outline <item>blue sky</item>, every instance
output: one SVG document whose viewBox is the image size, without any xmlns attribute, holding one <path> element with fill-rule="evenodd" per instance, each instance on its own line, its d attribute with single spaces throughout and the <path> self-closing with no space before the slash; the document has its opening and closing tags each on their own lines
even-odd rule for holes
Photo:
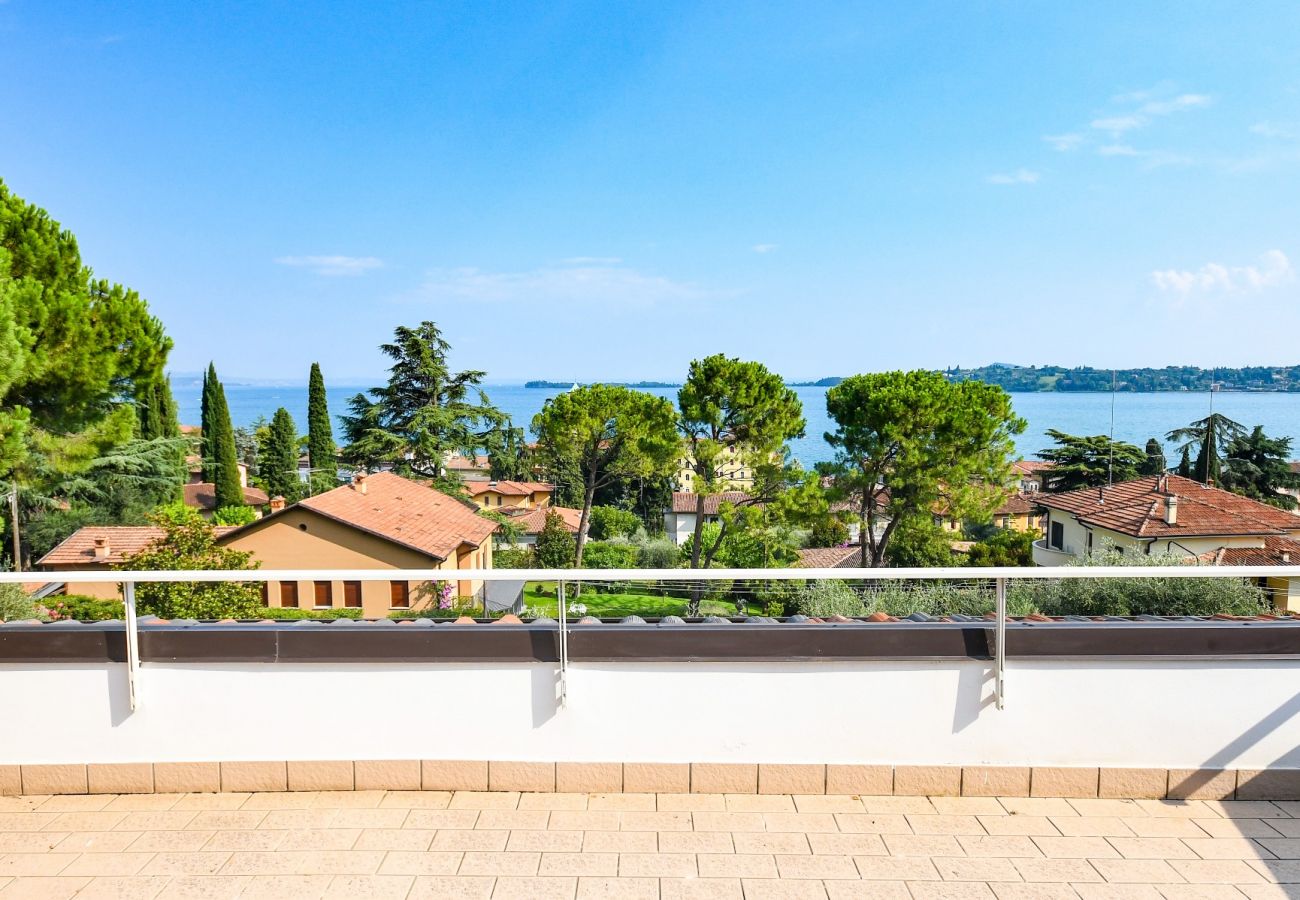
<svg viewBox="0 0 1300 900">
<path fill-rule="evenodd" d="M 1300 5 L 1291 2 L 937 3 L 160 4 L 0 0 L 0 178 L 74 230 L 97 273 L 140 289 L 175 337 L 174 369 L 196 371 L 212 357 L 229 377 L 298 378 L 318 359 L 331 380 L 373 377 L 385 367 L 376 347 L 397 324 L 435 319 L 455 347 L 454 365 L 487 369 L 492 380 L 681 378 L 690 358 L 718 351 L 759 359 L 793 379 L 903 367 L 1004 362 L 1110 365 L 1275 364 L 1300 362 Z"/>
</svg>

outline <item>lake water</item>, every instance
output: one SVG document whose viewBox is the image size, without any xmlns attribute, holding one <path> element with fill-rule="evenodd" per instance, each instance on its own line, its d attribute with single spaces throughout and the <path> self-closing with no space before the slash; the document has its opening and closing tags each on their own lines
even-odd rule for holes
<svg viewBox="0 0 1300 900">
<path fill-rule="evenodd" d="M 1051 444 L 1044 433 L 1049 427 L 1073 434 L 1105 434 L 1110 430 L 1111 395 L 1107 393 L 1013 393 L 1015 411 L 1028 421 L 1028 428 L 1017 442 L 1018 453 L 1027 458 Z M 1142 447 L 1150 436 L 1159 437 L 1209 413 L 1209 394 L 1169 393 L 1120 393 L 1115 395 L 1115 437 Z M 1214 396 L 1214 408 L 1249 427 L 1260 424 L 1270 436 L 1291 438 L 1300 456 L 1300 394 L 1222 392 Z M 226 394 L 235 426 L 250 425 L 260 417 L 269 419 L 280 405 L 289 410 L 300 430 L 306 430 L 306 388 L 226 384 Z M 792 444 L 794 456 L 806 465 L 830 458 L 832 454 L 822 435 L 833 427 L 826 413 L 823 388 L 802 387 L 795 389 L 803 402 L 808 436 Z M 546 400 L 561 391 L 500 384 L 486 386 L 490 400 L 525 428 Z M 180 383 L 174 387 L 182 423 L 197 424 L 200 419 L 200 386 Z M 346 411 L 347 399 L 369 385 L 336 385 L 327 390 L 330 410 L 335 417 Z M 676 397 L 675 387 L 649 391 L 671 399 Z M 1175 461 L 1173 447 L 1165 447 L 1171 464 Z M 342 432 L 336 420 L 336 440 Z"/>
</svg>

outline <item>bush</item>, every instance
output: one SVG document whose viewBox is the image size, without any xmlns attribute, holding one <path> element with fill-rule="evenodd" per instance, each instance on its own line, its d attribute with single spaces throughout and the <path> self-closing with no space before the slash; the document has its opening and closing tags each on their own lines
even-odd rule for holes
<svg viewBox="0 0 1300 900">
<path fill-rule="evenodd" d="M 628 569 L 636 567 L 639 554 L 637 547 L 629 543 L 601 542 L 589 542 L 584 548 L 583 568 L 610 569 Z"/>
<path fill-rule="evenodd" d="M 640 518 L 634 512 L 611 506 L 594 506 L 590 513 L 588 529 L 589 537 L 594 540 L 607 540 L 618 537 L 632 537 L 642 525 Z"/>
<path fill-rule="evenodd" d="M 1113 579 L 1065 579 L 1058 581 L 1015 582 L 1009 588 L 1008 600 L 1015 598 L 1017 606 L 1030 606 L 1046 615 L 1123 616 L 1149 615 L 1172 616 L 1207 616 L 1216 614 L 1255 615 L 1268 611 L 1268 604 L 1263 591 L 1244 578 L 1117 578 Z M 1192 564 L 1186 558 L 1175 554 L 1144 555 L 1120 552 L 1112 546 L 1104 546 L 1076 565 L 1093 566 L 1185 566 Z"/>
<path fill-rule="evenodd" d="M 257 517 L 255 511 L 252 507 L 244 505 L 218 507 L 215 511 L 212 520 L 215 525 L 228 526 L 242 526 L 255 521 Z"/>
<path fill-rule="evenodd" d="M 862 596 L 845 582 L 836 580 L 810 581 L 795 592 L 794 605 L 797 611 L 804 615 L 822 618 L 838 615 L 853 617 L 863 616 L 867 613 Z"/>
<path fill-rule="evenodd" d="M 568 531 L 560 515 L 553 510 L 547 513 L 544 526 L 537 539 L 534 549 L 534 554 L 537 566 L 541 568 L 573 568 L 576 551 L 576 540 L 574 534 Z"/>
<path fill-rule="evenodd" d="M 325 609 L 286 608 L 274 607 L 263 607 L 256 618 L 278 620 L 296 620 L 315 619 L 324 620 L 347 619 L 358 620 L 363 618 L 363 610 L 356 607 Z"/>
<path fill-rule="evenodd" d="M 646 539 L 637 545 L 637 566 L 641 568 L 664 569 L 676 568 L 680 562 L 680 551 L 670 538 L 663 537 Z"/>
<path fill-rule="evenodd" d="M 1030 532 L 1019 532 L 1007 529 L 999 529 L 971 546 L 966 565 L 977 567 L 1032 566 L 1032 544 L 1036 536 Z"/>
<path fill-rule="evenodd" d="M 400 620 L 405 619 L 454 619 L 464 616 L 475 618 L 480 618 L 484 615 L 482 606 L 474 605 L 471 598 L 457 597 L 452 606 L 445 608 L 441 608 L 435 605 L 423 607 L 417 609 L 394 611 L 389 613 L 388 618 Z"/>
<path fill-rule="evenodd" d="M 502 547 L 494 549 L 493 556 L 493 567 L 505 569 L 521 569 L 532 568 L 537 565 L 532 547 Z"/>
<path fill-rule="evenodd" d="M 903 568 L 918 567 L 941 567 L 954 565 L 951 545 L 952 537 L 941 528 L 927 519 L 918 516 L 901 521 L 890 537 L 886 552 L 889 566 Z"/>
<path fill-rule="evenodd" d="M 0 584 L 0 622 L 19 621 L 39 618 L 40 613 L 37 602 L 32 599 L 18 584 Z"/>
<path fill-rule="evenodd" d="M 883 581 L 873 585 L 863 593 L 868 612 L 880 612 L 901 618 L 918 612 L 932 616 L 944 616 L 956 614 L 981 616 L 995 609 L 996 601 L 993 583 L 987 582 L 968 583 L 939 581 L 904 582 Z M 1009 614 L 1022 615 L 1031 612 L 1031 608 L 1013 609 L 1008 597 Z"/>
<path fill-rule="evenodd" d="M 100 598 L 83 595 L 67 595 L 45 598 L 42 602 L 50 619 L 55 620 L 64 619 L 82 621 L 122 620 L 125 616 L 123 600 Z"/>
<path fill-rule="evenodd" d="M 807 546 L 811 548 L 828 548 L 841 546 L 848 542 L 849 536 L 849 529 L 841 520 L 833 515 L 828 514 L 819 518 L 813 525 L 808 535 Z"/>
</svg>

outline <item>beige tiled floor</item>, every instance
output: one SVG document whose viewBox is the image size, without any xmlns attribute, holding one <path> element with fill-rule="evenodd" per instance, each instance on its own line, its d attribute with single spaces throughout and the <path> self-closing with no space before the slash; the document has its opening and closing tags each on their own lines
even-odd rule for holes
<svg viewBox="0 0 1300 900">
<path fill-rule="evenodd" d="M 1245 900 L 1300 896 L 1300 804 L 1243 802 L 731 795 L 374 792 L 334 793 L 0 797 L 0 897 L 251 897 L 500 898 L 610 900 L 617 898 L 818 898 L 822 900 Z"/>
</svg>

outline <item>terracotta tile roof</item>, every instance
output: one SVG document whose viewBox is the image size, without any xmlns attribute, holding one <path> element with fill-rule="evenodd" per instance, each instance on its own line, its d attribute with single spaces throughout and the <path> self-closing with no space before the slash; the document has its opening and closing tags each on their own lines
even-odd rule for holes
<svg viewBox="0 0 1300 900">
<path fill-rule="evenodd" d="M 494 492 L 509 496 L 527 496 L 537 492 L 553 493 L 554 489 L 552 485 L 540 482 L 502 480 L 500 481 L 476 481 L 467 483 L 466 488 L 472 497 L 483 493 Z"/>
<path fill-rule="evenodd" d="M 794 568 L 855 568 L 861 563 L 861 546 L 847 546 L 845 547 L 819 548 L 807 548 L 798 550 L 799 560 L 794 564 Z"/>
<path fill-rule="evenodd" d="M 563 521 L 567 531 L 574 533 L 578 531 L 582 510 L 555 506 L 548 507 L 536 507 L 515 513 L 509 508 L 502 508 L 498 511 L 506 515 L 515 526 L 519 528 L 522 533 L 531 535 L 540 533 L 544 527 L 547 516 L 551 511 L 557 512 Z"/>
<path fill-rule="evenodd" d="M 164 534 L 163 529 L 152 526 L 87 526 L 76 531 L 38 560 L 37 565 L 100 567 L 120 564 L 126 557 L 136 553 Z M 108 551 L 107 557 L 99 560 L 95 556 L 95 542 L 99 539 L 104 540 Z M 234 526 L 216 526 L 215 531 L 219 537 L 236 530 Z"/>
<path fill-rule="evenodd" d="M 1086 488 L 1060 493 L 1042 493 L 1035 495 L 1035 502 L 1041 506 L 1073 513 L 1082 523 L 1101 527 L 1134 537 L 1157 537 L 1288 534 L 1300 531 L 1300 517 L 1285 511 L 1227 491 L 1174 475 L 1145 477 L 1103 488 Z M 1165 524 L 1166 498 L 1171 494 L 1177 497 L 1176 525 Z"/>
<path fill-rule="evenodd" d="M 1276 536 L 1266 536 L 1264 540 L 1264 547 L 1252 548 L 1223 547 L 1200 556 L 1201 561 L 1217 565 L 1300 565 L 1300 541 Z"/>
<path fill-rule="evenodd" d="M 1022 475 L 1031 475 L 1040 473 L 1053 467 L 1052 463 L 1047 461 L 1033 460 L 1017 460 L 1011 464 L 1011 469 L 1014 473 Z"/>
<path fill-rule="evenodd" d="M 446 461 L 445 465 L 448 470 L 457 471 L 484 471 L 489 468 L 490 460 L 487 455 L 477 455 L 472 458 L 453 453 Z"/>
<path fill-rule="evenodd" d="M 244 526 L 240 530 L 256 528 L 293 509 L 304 508 L 337 521 L 441 560 L 450 558 L 462 544 L 479 545 L 488 538 L 497 527 L 496 523 L 479 515 L 465 503 L 424 485 L 389 472 L 380 472 L 366 476 L 364 493 L 354 485 L 346 485 L 304 500 L 257 522 Z"/>
<path fill-rule="evenodd" d="M 705 496 L 704 515 L 717 515 L 722 504 L 727 503 L 738 504 L 751 499 L 747 493 L 738 491 L 730 491 Z M 697 511 L 697 494 L 693 492 L 672 492 L 671 511 L 675 513 L 692 514 Z"/>
<path fill-rule="evenodd" d="M 1017 492 L 1009 497 L 995 510 L 994 515 L 1032 515 L 1038 507 L 1036 501 L 1030 498 L 1038 493 L 1030 495 L 1023 492 Z"/>
<path fill-rule="evenodd" d="M 183 485 L 183 500 L 185 505 L 194 508 L 209 511 L 216 510 L 216 497 L 214 484 L 206 482 L 193 482 Z M 245 487 L 243 490 L 244 504 L 255 507 L 266 505 L 269 501 L 269 497 L 265 491 L 254 487 Z"/>
</svg>

